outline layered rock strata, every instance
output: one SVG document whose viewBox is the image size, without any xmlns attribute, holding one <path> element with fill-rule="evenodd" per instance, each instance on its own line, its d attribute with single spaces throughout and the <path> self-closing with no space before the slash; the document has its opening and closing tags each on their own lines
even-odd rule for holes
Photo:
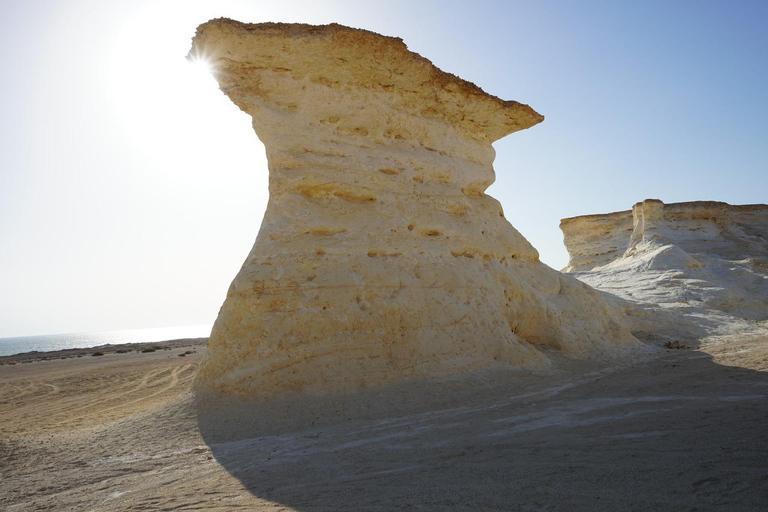
<svg viewBox="0 0 768 512">
<path fill-rule="evenodd" d="M 293 391 L 342 391 L 415 377 L 443 376 L 496 365 L 543 366 L 549 360 L 536 346 L 552 346 L 575 358 L 604 354 L 637 343 L 623 326 L 623 317 L 587 286 L 540 263 L 537 251 L 506 220 L 499 202 L 484 193 L 494 180 L 492 141 L 541 122 L 544 118 L 526 105 L 493 97 L 474 85 L 442 71 L 406 47 L 401 40 L 338 25 L 246 24 L 220 18 L 199 26 L 189 57 L 208 60 L 223 92 L 253 119 L 254 130 L 267 148 L 270 200 L 255 244 L 232 285 L 215 324 L 197 382 L 198 391 L 262 400 Z"/>
<path fill-rule="evenodd" d="M 648 199 L 633 206 L 632 210 L 602 215 L 591 215 L 564 219 L 560 224 L 570 256 L 569 265 L 564 270 L 595 287 L 633 301 L 718 310 L 742 318 L 757 320 L 768 319 L 768 205 L 731 205 L 720 202 L 706 201 L 666 204 L 658 200 Z"/>
</svg>

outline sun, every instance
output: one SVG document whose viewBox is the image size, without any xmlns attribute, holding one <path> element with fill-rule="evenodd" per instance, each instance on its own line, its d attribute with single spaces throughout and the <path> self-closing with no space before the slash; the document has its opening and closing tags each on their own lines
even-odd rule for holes
<svg viewBox="0 0 768 512">
<path fill-rule="evenodd" d="M 213 68 L 212 64 L 210 60 L 204 56 L 192 56 L 187 59 L 189 64 L 192 68 L 196 74 L 212 76 L 213 74 Z"/>
</svg>

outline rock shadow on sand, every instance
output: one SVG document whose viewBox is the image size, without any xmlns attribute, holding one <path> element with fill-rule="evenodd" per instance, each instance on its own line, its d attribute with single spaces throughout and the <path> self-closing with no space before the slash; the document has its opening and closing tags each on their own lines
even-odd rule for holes
<svg viewBox="0 0 768 512">
<path fill-rule="evenodd" d="M 198 426 L 215 459 L 254 496 L 300 511 L 417 510 L 763 510 L 768 496 L 768 431 L 764 428 L 768 410 L 768 376 L 765 372 L 717 364 L 708 354 L 691 350 L 672 350 L 631 366 L 571 369 L 553 377 L 498 371 L 439 381 L 412 382 L 340 396 L 298 397 L 249 406 L 220 403 L 215 407 L 198 403 Z"/>
</svg>

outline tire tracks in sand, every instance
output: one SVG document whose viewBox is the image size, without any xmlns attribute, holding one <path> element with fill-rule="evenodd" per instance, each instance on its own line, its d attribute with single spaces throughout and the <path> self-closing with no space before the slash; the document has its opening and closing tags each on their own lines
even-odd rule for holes
<svg viewBox="0 0 768 512">
<path fill-rule="evenodd" d="M 119 365 L 97 375 L 83 375 L 76 371 L 62 373 L 52 380 L 36 381 L 26 376 L 0 383 L 0 436 L 7 435 L 41 433 L 89 427 L 113 421 L 156 406 L 186 391 L 192 383 L 199 361 L 198 357 L 169 366 L 166 362 L 157 361 L 131 365 Z"/>
</svg>

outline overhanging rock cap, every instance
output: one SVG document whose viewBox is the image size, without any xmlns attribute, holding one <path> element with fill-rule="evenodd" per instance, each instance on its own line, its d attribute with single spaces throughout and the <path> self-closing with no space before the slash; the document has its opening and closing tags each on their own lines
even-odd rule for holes
<svg viewBox="0 0 768 512">
<path fill-rule="evenodd" d="M 199 26 L 188 57 L 194 59 L 206 59 L 210 64 L 224 92 L 236 103 L 248 94 L 269 94 L 269 91 L 256 91 L 258 79 L 250 90 L 237 91 L 234 87 L 242 87 L 243 80 L 228 82 L 227 75 L 259 74 L 267 71 L 290 73 L 294 79 L 303 79 L 342 89 L 362 89 L 388 95 L 391 107 L 429 118 L 444 120 L 466 135 L 494 141 L 514 132 L 531 127 L 543 121 L 544 117 L 527 105 L 514 101 L 506 101 L 487 93 L 474 84 L 437 68 L 428 59 L 408 50 L 402 39 L 335 24 L 316 26 L 301 24 L 271 23 L 249 24 L 223 18 L 212 20 Z"/>
</svg>

